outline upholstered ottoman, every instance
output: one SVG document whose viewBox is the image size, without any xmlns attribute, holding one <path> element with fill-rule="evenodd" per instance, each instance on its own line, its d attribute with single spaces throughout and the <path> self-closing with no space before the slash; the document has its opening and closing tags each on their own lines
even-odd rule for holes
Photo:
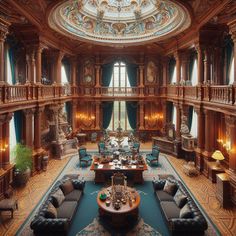
<svg viewBox="0 0 236 236">
<path fill-rule="evenodd" d="M 0 203 L 0 211 L 11 211 L 11 218 L 13 218 L 13 214 L 14 210 L 18 209 L 18 204 L 16 199 L 12 198 L 6 199 L 8 198 L 1 200 Z"/>
<path fill-rule="evenodd" d="M 187 162 L 189 163 L 183 165 L 183 170 L 186 175 L 191 176 L 195 176 L 199 174 L 198 171 L 195 166 L 195 163 L 190 161 L 191 162 Z"/>
</svg>

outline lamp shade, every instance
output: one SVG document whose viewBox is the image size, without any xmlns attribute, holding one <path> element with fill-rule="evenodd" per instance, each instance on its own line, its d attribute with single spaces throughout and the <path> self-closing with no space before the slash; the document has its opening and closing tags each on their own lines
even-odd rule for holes
<svg viewBox="0 0 236 236">
<path fill-rule="evenodd" d="M 218 161 L 223 160 L 224 160 L 224 157 L 222 153 L 220 152 L 222 151 L 217 150 L 212 154 L 212 158 L 216 160 L 220 160 Z"/>
</svg>

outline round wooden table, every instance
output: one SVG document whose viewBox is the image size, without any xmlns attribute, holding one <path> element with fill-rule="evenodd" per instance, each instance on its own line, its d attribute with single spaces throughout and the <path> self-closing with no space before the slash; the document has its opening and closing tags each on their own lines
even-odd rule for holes
<svg viewBox="0 0 236 236">
<path fill-rule="evenodd" d="M 131 205 L 127 199 L 126 204 L 122 203 L 120 204 L 121 206 L 118 210 L 114 208 L 112 204 L 112 200 L 111 199 L 111 203 L 108 207 L 106 204 L 106 201 L 102 201 L 100 198 L 101 193 L 107 193 L 111 190 L 111 186 L 107 188 L 102 190 L 98 193 L 97 197 L 97 201 L 99 208 L 99 214 L 101 218 L 106 218 L 112 226 L 117 227 L 129 226 L 130 222 L 131 219 L 134 223 L 138 218 L 139 209 L 138 208 L 140 204 L 140 196 L 136 190 L 132 188 L 126 187 L 128 193 L 129 192 L 133 200 Z"/>
</svg>

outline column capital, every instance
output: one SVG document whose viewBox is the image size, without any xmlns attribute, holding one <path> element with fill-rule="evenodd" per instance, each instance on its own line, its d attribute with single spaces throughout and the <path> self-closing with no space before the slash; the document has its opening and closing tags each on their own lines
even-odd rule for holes
<svg viewBox="0 0 236 236">
<path fill-rule="evenodd" d="M 8 113 L 1 114 L 0 117 L 0 124 L 3 124 L 10 121 L 13 115 L 13 113 L 12 112 L 8 112 Z"/>
<path fill-rule="evenodd" d="M 36 107 L 34 113 L 35 115 L 39 115 L 44 111 L 45 107 Z"/>
<path fill-rule="evenodd" d="M 227 115 L 225 117 L 226 124 L 232 127 L 233 126 L 235 126 L 236 128 L 236 117 L 235 116 Z"/>
<path fill-rule="evenodd" d="M 165 65 L 169 65 L 168 64 L 170 60 L 170 57 L 164 56 L 166 57 L 162 57 L 161 61 L 163 66 Z"/>
<path fill-rule="evenodd" d="M 53 54 L 52 52 L 53 56 L 53 58 L 56 60 L 61 61 L 63 58 L 65 54 L 65 52 L 60 50 L 53 50 Z"/>
<path fill-rule="evenodd" d="M 139 66 L 139 70 L 144 70 L 145 66 L 142 64 L 140 65 Z"/>
<path fill-rule="evenodd" d="M 35 113 L 35 109 L 34 108 L 30 108 L 28 109 L 24 109 L 23 112 L 26 117 L 34 114 Z"/>
<path fill-rule="evenodd" d="M 205 47 L 201 44 L 200 43 L 196 43 L 194 46 L 196 51 L 198 54 L 203 52 L 204 48 Z"/>
<path fill-rule="evenodd" d="M 0 41 L 5 41 L 6 36 L 8 33 L 8 29 L 10 25 L 10 23 L 6 21 L 1 18 L 0 19 Z"/>
</svg>

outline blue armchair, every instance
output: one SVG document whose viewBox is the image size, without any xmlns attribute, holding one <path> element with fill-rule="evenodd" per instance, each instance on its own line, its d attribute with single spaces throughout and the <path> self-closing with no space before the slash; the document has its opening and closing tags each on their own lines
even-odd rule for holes
<svg viewBox="0 0 236 236">
<path fill-rule="evenodd" d="M 133 149 L 137 150 L 137 153 L 139 153 L 140 146 L 140 142 L 134 142 L 133 145 Z"/>
<path fill-rule="evenodd" d="M 80 147 L 78 151 L 79 155 L 80 165 L 81 165 L 83 161 L 86 165 L 86 166 L 90 165 L 92 160 L 92 156 L 89 154 L 87 152 L 85 147 L 81 147 L 81 149 Z"/>
<path fill-rule="evenodd" d="M 158 163 L 160 150 L 159 149 L 157 146 L 153 146 L 152 149 L 152 153 L 146 154 L 146 159 L 147 163 L 151 166 L 159 164 Z"/>
<path fill-rule="evenodd" d="M 105 144 L 105 142 L 101 141 L 98 143 L 98 150 L 101 155 L 108 155 L 109 153 L 109 152 L 106 147 Z"/>
</svg>

